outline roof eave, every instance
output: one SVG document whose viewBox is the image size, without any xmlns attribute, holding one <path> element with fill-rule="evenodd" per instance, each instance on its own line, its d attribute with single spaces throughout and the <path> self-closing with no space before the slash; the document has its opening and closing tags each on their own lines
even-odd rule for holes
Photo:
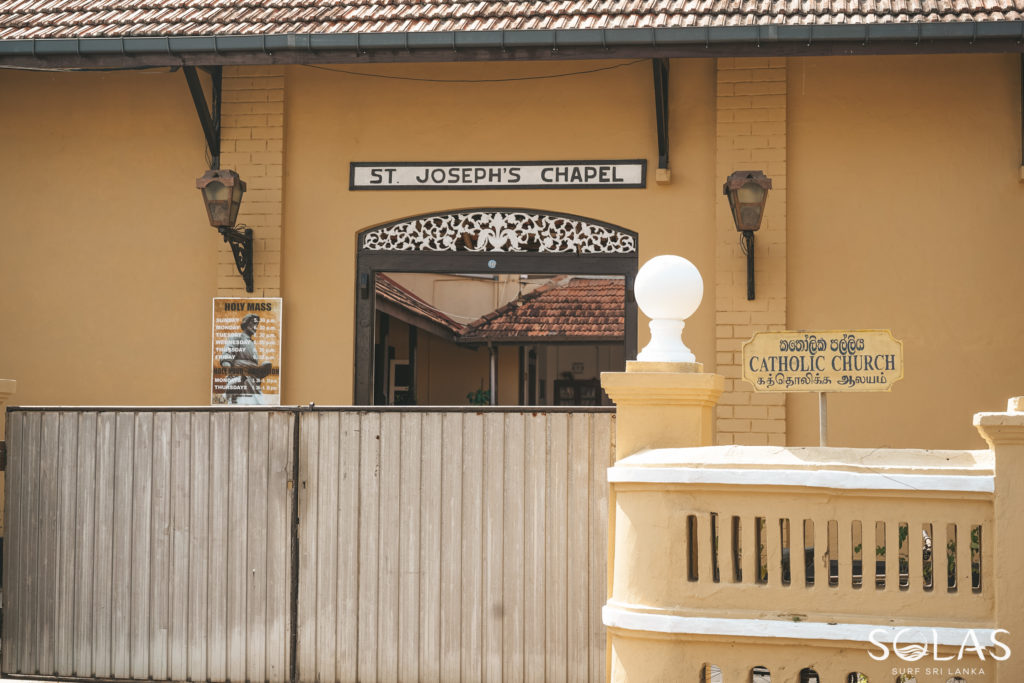
<svg viewBox="0 0 1024 683">
<path fill-rule="evenodd" d="M 624 335 L 616 335 L 576 336 L 572 335 L 526 336 L 503 335 L 485 336 L 460 336 L 456 341 L 461 344 L 473 345 L 484 344 L 507 345 L 520 345 L 527 346 L 539 344 L 620 344 L 624 342 Z"/>
<path fill-rule="evenodd" d="M 995 21 L 991 22 L 961 22 L 807 25 L 765 25 L 706 27 L 418 32 L 353 34 L 299 34 L 32 39 L 0 39 L 0 64 L 43 67 L 152 66 L 255 64 L 488 61 L 658 57 L 788 56 L 958 52 L 1023 52 L 1024 21 Z"/>
<path fill-rule="evenodd" d="M 377 309 L 405 323 L 416 327 L 446 341 L 453 342 L 457 341 L 460 331 L 443 324 L 428 317 L 417 311 L 399 303 L 378 295 L 375 302 Z"/>
</svg>

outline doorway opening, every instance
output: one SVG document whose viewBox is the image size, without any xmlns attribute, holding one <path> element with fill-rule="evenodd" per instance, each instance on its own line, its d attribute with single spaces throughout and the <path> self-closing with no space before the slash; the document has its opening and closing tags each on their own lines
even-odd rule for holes
<svg viewBox="0 0 1024 683">
<path fill-rule="evenodd" d="M 577 275 L 377 273 L 375 277 L 374 403 L 394 405 L 612 405 L 600 388 L 600 373 L 625 367 L 625 278 L 620 275 Z"/>
<path fill-rule="evenodd" d="M 637 266 L 637 234 L 617 226 L 577 216 L 520 209 L 480 209 L 418 216 L 372 228 L 360 234 L 357 260 L 355 394 L 357 405 L 601 405 L 605 400 L 599 386 L 600 371 L 623 369 L 625 359 L 636 354 L 636 308 L 632 289 Z"/>
</svg>

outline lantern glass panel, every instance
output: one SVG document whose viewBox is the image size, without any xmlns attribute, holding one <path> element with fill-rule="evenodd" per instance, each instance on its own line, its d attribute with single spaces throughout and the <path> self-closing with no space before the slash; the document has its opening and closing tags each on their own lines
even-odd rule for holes
<svg viewBox="0 0 1024 683">
<path fill-rule="evenodd" d="M 212 202 L 208 204 L 208 210 L 211 224 L 216 227 L 231 227 L 230 214 L 230 205 L 226 202 Z"/>
<path fill-rule="evenodd" d="M 229 225 L 234 226 L 237 220 L 237 215 L 239 211 L 243 190 L 241 183 L 237 183 L 232 189 L 233 191 L 231 201 L 229 207 Z"/>
<path fill-rule="evenodd" d="M 742 206 L 739 212 L 740 222 L 742 230 L 755 230 L 759 227 L 760 217 L 760 205 L 755 206 Z"/>
<path fill-rule="evenodd" d="M 757 183 L 747 183 L 740 187 L 737 193 L 737 199 L 740 204 L 760 204 L 765 194 L 766 190 Z"/>
<path fill-rule="evenodd" d="M 214 181 L 207 184 L 203 189 L 204 198 L 207 202 L 214 201 L 227 201 L 231 196 L 231 190 L 222 183 L 217 181 Z"/>
</svg>

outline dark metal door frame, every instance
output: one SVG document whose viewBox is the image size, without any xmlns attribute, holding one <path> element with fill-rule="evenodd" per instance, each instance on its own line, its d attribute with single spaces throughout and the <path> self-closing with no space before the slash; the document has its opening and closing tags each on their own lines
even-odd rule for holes
<svg viewBox="0 0 1024 683">
<path fill-rule="evenodd" d="M 457 210 L 420 215 L 369 228 L 359 234 L 356 275 L 356 331 L 354 369 L 354 404 L 371 405 L 373 398 L 375 279 L 377 272 L 476 273 L 554 275 L 619 275 L 625 278 L 625 358 L 635 357 L 637 349 L 637 307 L 633 294 L 634 281 L 638 266 L 637 234 L 615 225 L 581 216 L 530 209 L 504 208 Z M 520 213 L 549 218 L 583 222 L 632 239 L 633 249 L 631 253 L 597 253 L 522 251 L 416 250 L 412 249 L 392 250 L 369 249 L 365 247 L 367 235 L 405 223 L 450 215 L 495 212 Z"/>
</svg>

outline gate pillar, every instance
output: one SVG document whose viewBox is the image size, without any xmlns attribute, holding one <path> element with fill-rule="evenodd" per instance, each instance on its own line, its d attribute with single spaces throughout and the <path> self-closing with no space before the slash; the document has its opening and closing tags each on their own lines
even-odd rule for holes
<svg viewBox="0 0 1024 683">
<path fill-rule="evenodd" d="M 702 363 L 628 361 L 625 373 L 602 373 L 602 386 L 616 405 L 616 461 L 643 450 L 666 447 L 684 447 L 712 445 L 714 409 L 724 388 L 724 376 L 704 372 Z"/>
<path fill-rule="evenodd" d="M 724 377 L 704 372 L 701 363 L 629 362 L 625 373 L 602 373 L 602 386 L 617 406 L 616 427 L 616 462 L 642 451 L 658 448 L 707 446 L 712 444 L 714 407 L 724 388 Z M 670 585 L 673 577 L 685 572 L 683 545 L 687 532 L 687 516 L 665 507 L 666 498 L 655 490 L 658 486 L 618 485 L 612 482 L 609 503 L 609 606 L 641 613 L 662 605 L 665 597 L 663 589 Z M 611 681 L 670 681 L 678 672 L 689 669 L 676 660 L 689 654 L 689 648 L 679 648 L 676 642 L 664 639 L 664 634 L 633 629 L 623 631 L 610 627 L 608 631 L 608 672 Z"/>
<path fill-rule="evenodd" d="M 616 405 L 616 465 L 609 469 L 609 599 L 605 609 L 605 623 L 608 627 L 608 670 L 610 681 L 673 681 L 689 666 L 679 659 L 691 656 L 690 648 L 682 648 L 659 632 L 635 625 L 628 629 L 616 628 L 610 613 L 644 616 L 674 606 L 670 588 L 686 567 L 685 540 L 692 531 L 685 499 L 665 494 L 664 485 L 627 483 L 631 477 L 616 476 L 636 464 L 635 458 L 623 463 L 624 459 L 650 449 L 708 446 L 712 444 L 714 408 L 724 389 L 724 377 L 706 372 L 679 338 L 686 319 L 696 310 L 702 298 L 703 282 L 694 265 L 678 256 L 657 256 L 642 267 L 637 276 L 635 290 L 638 305 L 651 320 L 651 343 L 638 355 L 641 360 L 628 362 L 624 373 L 602 373 L 602 386 Z"/>
<path fill-rule="evenodd" d="M 990 541 L 982 538 L 981 543 L 992 543 L 994 557 L 995 625 L 1009 632 L 1002 637 L 1013 654 L 999 666 L 999 682 L 1024 680 L 1024 593 L 1019 586 L 1020 569 L 1024 562 L 1024 546 L 1020 543 L 1021 535 L 1020 527 L 1024 514 L 1024 497 L 1019 493 L 1020 482 L 1024 480 L 1024 396 L 1009 399 L 1006 412 L 977 413 L 974 417 L 974 424 L 993 451 L 995 463 L 994 522 L 994 538 Z"/>
</svg>

